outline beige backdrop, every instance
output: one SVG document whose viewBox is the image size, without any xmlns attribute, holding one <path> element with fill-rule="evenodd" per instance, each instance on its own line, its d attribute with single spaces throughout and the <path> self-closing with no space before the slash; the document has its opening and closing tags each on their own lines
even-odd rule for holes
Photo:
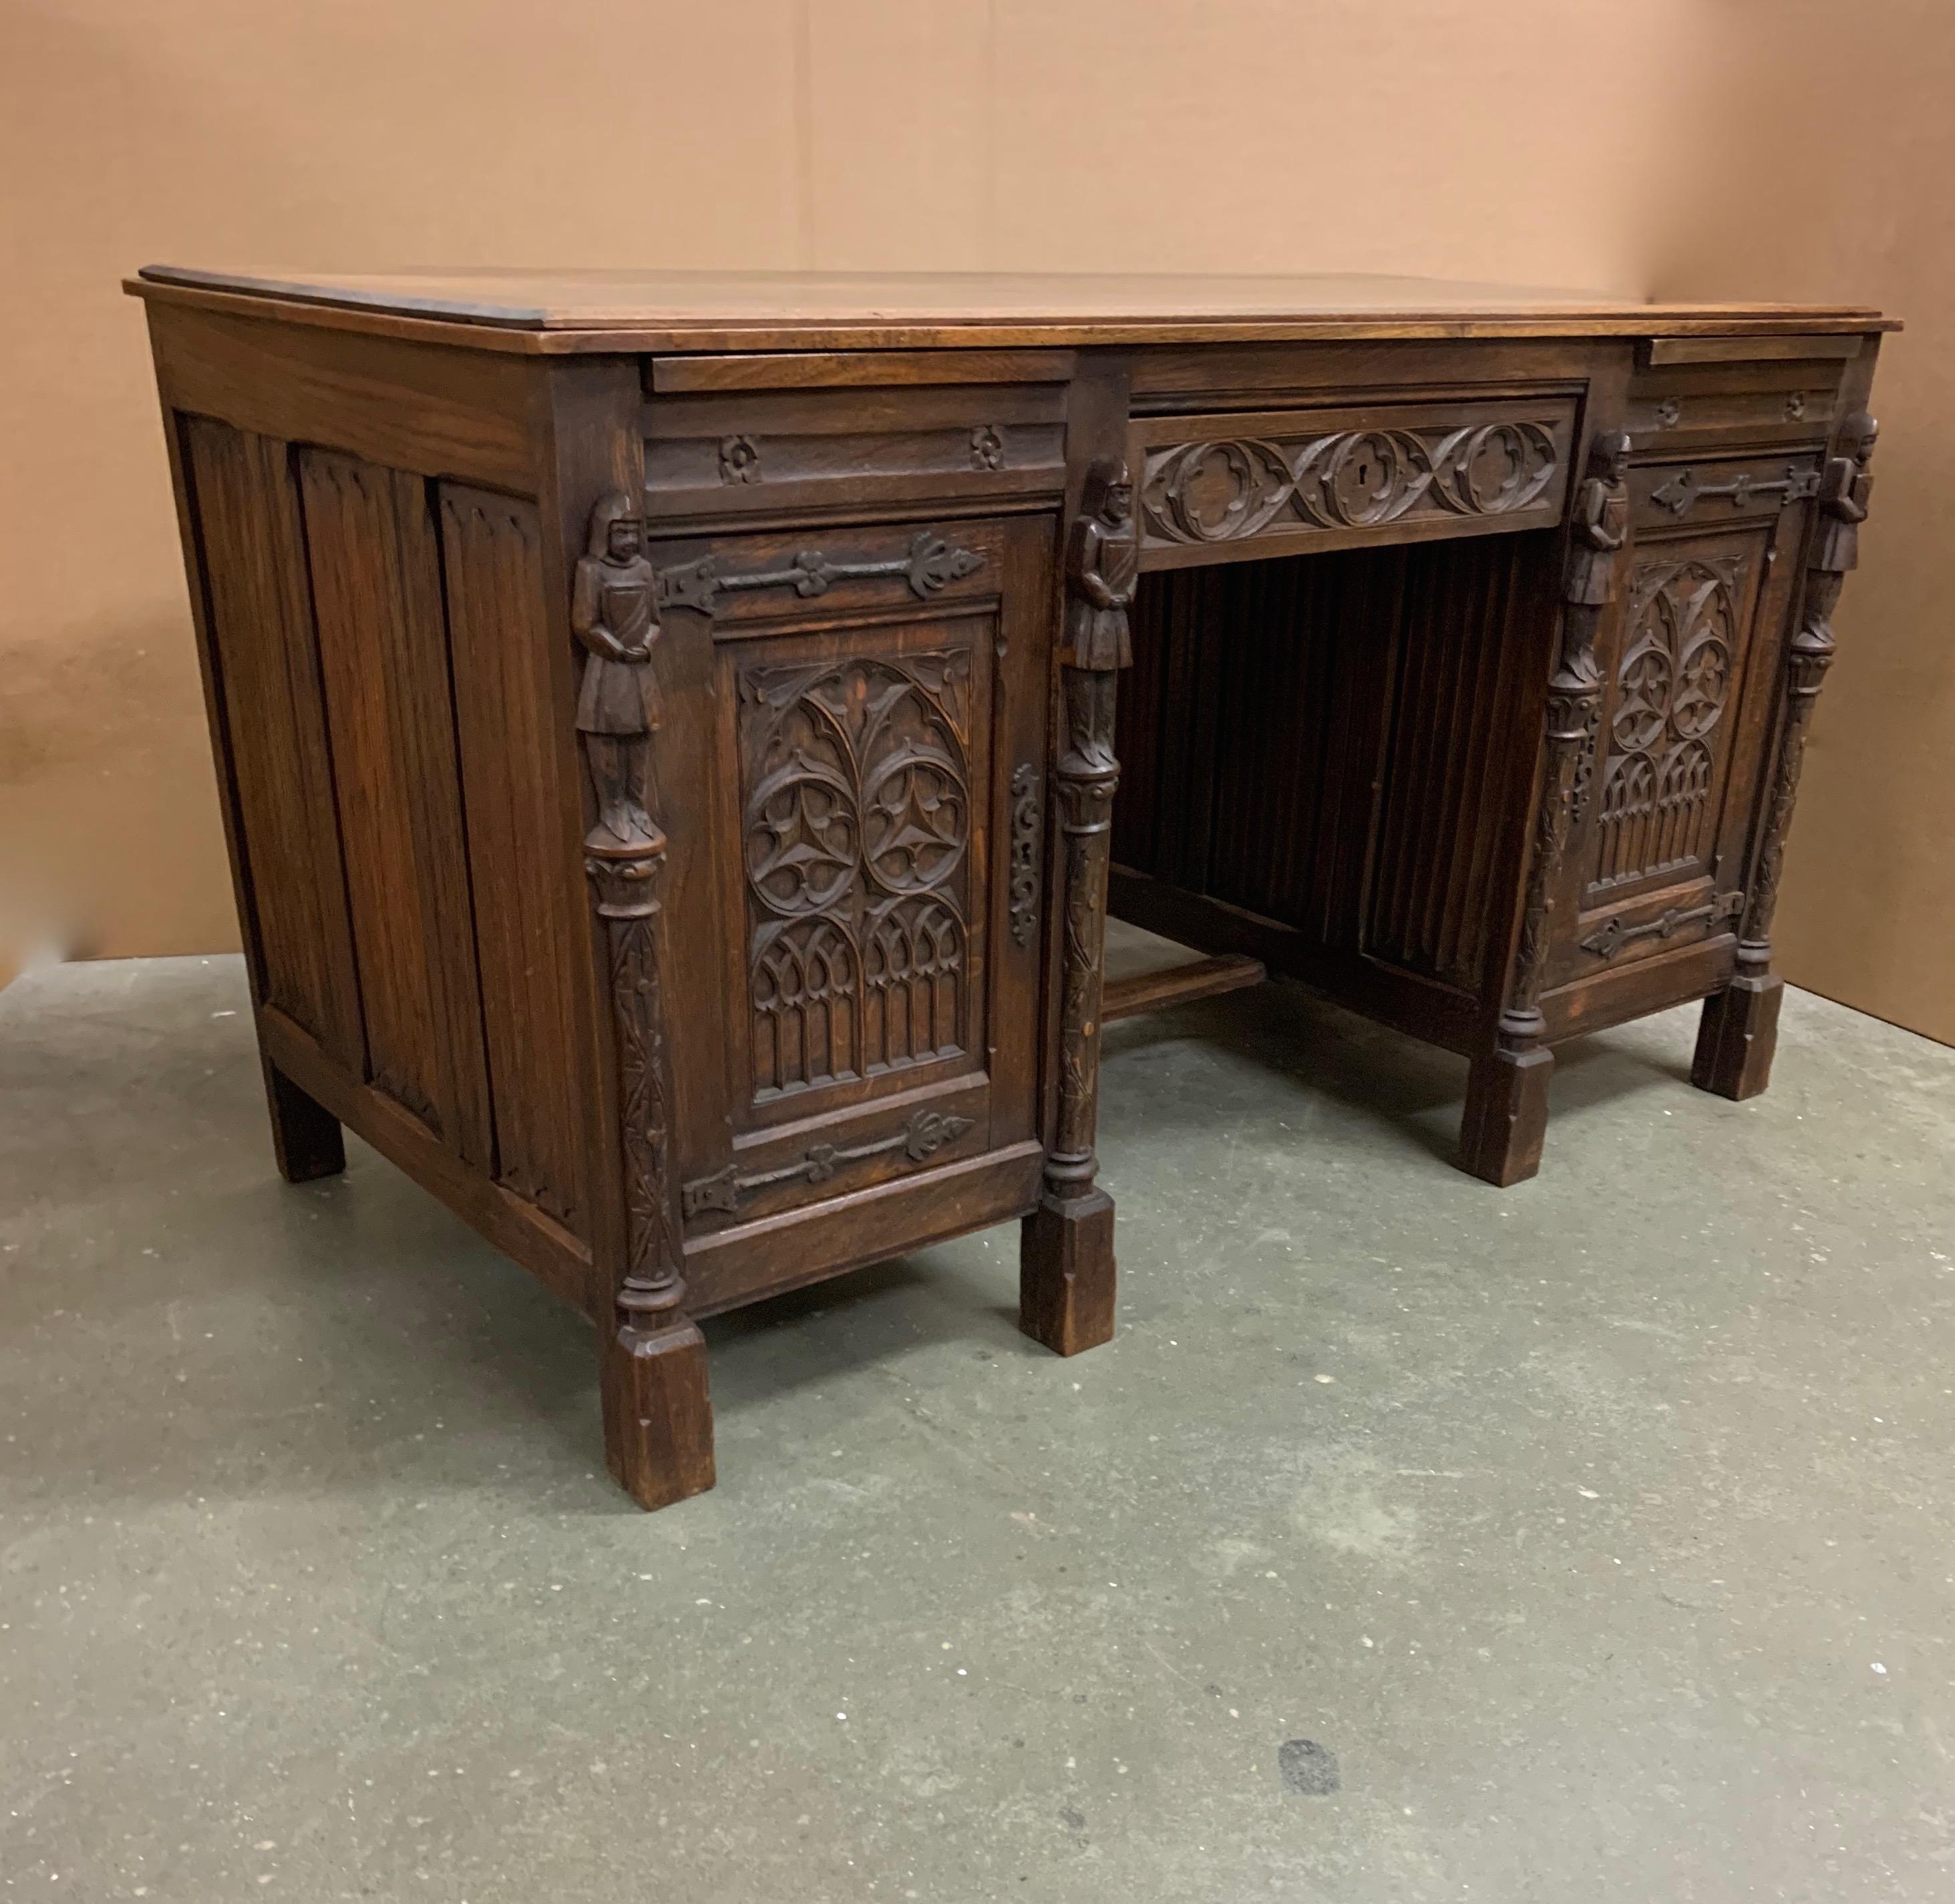
<svg viewBox="0 0 1955 1904">
<path fill-rule="evenodd" d="M 1948 210 L 1955 24 L 1939 0 L 1845 9 L 1832 0 L 742 0 L 732 5 L 480 0 L 470 9 L 332 0 L 302 10 L 248 0 L 9 0 L 0 151 L 12 266 L 0 295 L 0 976 L 20 958 L 228 948 L 236 938 L 142 324 L 117 279 L 149 259 L 355 270 L 430 263 L 1396 270 L 1656 294 L 1874 298 L 1912 320 L 1883 370 L 1880 512 L 1840 626 L 1843 659 L 1820 713 L 1782 923 L 1790 976 L 1953 1040 L 1955 808 L 1935 746 L 1955 712 L 1955 677 L 1928 592 L 1937 505 L 1951 490 Z"/>
</svg>

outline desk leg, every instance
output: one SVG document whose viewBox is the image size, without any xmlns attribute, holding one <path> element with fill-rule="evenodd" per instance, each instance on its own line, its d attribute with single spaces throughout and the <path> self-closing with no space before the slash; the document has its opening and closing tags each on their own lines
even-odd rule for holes
<svg viewBox="0 0 1955 1904">
<path fill-rule="evenodd" d="M 1472 1063 L 1460 1141 L 1459 1164 L 1465 1171 L 1500 1187 L 1508 1187 L 1537 1174 L 1544 1143 L 1554 1054 L 1547 1046 L 1513 1050 L 1504 1045 Z"/>
<path fill-rule="evenodd" d="M 1519 938 L 1505 1004 L 1497 1021 L 1494 1048 L 1472 1063 L 1461 1138 L 1461 1168 L 1502 1188 L 1535 1175 L 1544 1144 L 1554 1056 L 1543 1040 L 1547 1026 L 1539 1004 L 1554 938 L 1554 911 L 1568 842 L 1591 777 L 1602 685 L 1594 645 L 1601 615 L 1615 591 L 1617 557 L 1626 537 L 1628 506 L 1624 468 L 1629 441 L 1620 434 L 1604 434 L 1592 446 L 1565 588 L 1557 664 L 1548 685 L 1540 784 L 1533 819 Z"/>
<path fill-rule="evenodd" d="M 668 842 L 658 823 L 649 696 L 629 670 L 647 667 L 660 630 L 650 615 L 649 566 L 638 561 L 588 557 L 578 564 L 573 623 L 582 639 L 594 640 L 589 622 L 600 610 L 621 616 L 634 589 L 647 596 L 644 645 L 622 661 L 596 645 L 587 662 L 578 722 L 597 816 L 584 841 L 585 871 L 594 896 L 612 1020 L 624 1258 L 609 1327 L 601 1319 L 600 1384 L 607 1461 L 614 1477 L 643 1508 L 657 1508 L 710 1488 L 716 1480 L 705 1344 L 685 1310 L 682 1233 L 671 1149 L 672 1088 L 663 995 L 667 957 L 663 893 Z M 622 491 L 599 504 L 599 524 L 636 528 Z"/>
<path fill-rule="evenodd" d="M 668 1086 L 659 970 L 657 884 L 664 865 L 662 836 L 656 853 L 631 857 L 593 852 L 589 862 L 608 937 L 612 998 L 616 1038 L 628 1263 L 600 1348 L 600 1381 L 607 1461 L 614 1477 L 643 1508 L 659 1508 L 712 1487 L 716 1480 L 705 1344 L 685 1312 L 680 1234 L 666 1165 Z"/>
<path fill-rule="evenodd" d="M 1054 775 L 1064 865 L 1057 1126 L 1040 1206 L 1022 1225 L 1021 1258 L 1021 1328 L 1059 1354 L 1070 1355 L 1104 1342 L 1113 1334 L 1116 1278 L 1113 1199 L 1094 1181 L 1104 944 L 1113 801 L 1119 773 L 1113 749 L 1115 673 L 1066 667 L 1061 670 L 1068 743 Z"/>
<path fill-rule="evenodd" d="M 266 1058 L 263 1062 L 276 1160 L 281 1174 L 288 1183 L 301 1184 L 344 1171 L 346 1161 L 342 1127 L 336 1118 Z"/>
</svg>

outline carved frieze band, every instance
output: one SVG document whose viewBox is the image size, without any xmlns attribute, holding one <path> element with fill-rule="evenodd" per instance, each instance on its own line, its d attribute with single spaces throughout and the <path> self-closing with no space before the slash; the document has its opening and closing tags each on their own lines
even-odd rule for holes
<svg viewBox="0 0 1955 1904">
<path fill-rule="evenodd" d="M 787 588 L 804 599 L 822 595 L 839 581 L 900 577 L 919 599 L 928 599 L 946 587 L 975 572 L 983 565 L 983 555 L 949 541 L 931 530 L 923 530 L 913 537 L 905 555 L 885 558 L 830 557 L 820 550 L 798 550 L 790 562 L 781 566 L 753 569 L 728 569 L 713 556 L 656 571 L 656 595 L 660 605 L 688 608 L 711 616 L 723 593 Z"/>
<path fill-rule="evenodd" d="M 1378 529 L 1412 517 L 1500 518 L 1544 500 L 1560 474 L 1563 450 L 1556 430 L 1531 419 L 1460 425 L 1343 429 L 1289 440 L 1255 437 L 1188 442 L 1148 452 L 1140 498 L 1141 522 L 1149 541 L 1184 545 L 1232 541 L 1284 531 Z"/>
<path fill-rule="evenodd" d="M 765 1171 L 742 1173 L 736 1165 L 685 1184 L 682 1193 L 683 1212 L 688 1221 L 709 1210 L 736 1214 L 743 1197 L 794 1181 L 817 1185 L 831 1180 L 842 1167 L 900 1152 L 910 1163 L 921 1165 L 974 1127 L 973 1119 L 918 1109 L 896 1131 L 881 1138 L 850 1146 L 817 1143 L 793 1163 Z"/>
</svg>

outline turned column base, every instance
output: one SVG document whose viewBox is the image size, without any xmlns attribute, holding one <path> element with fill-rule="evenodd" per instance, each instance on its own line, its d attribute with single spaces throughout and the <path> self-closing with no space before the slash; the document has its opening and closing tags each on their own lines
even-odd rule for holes
<svg viewBox="0 0 1955 1904">
<path fill-rule="evenodd" d="M 1047 1191 L 1036 1210 L 1024 1219 L 1022 1231 L 1020 1327 L 1024 1332 L 1063 1357 L 1075 1354 L 1109 1341 L 1114 1333 L 1116 1272 L 1113 1247 L 1114 1205 L 1108 1193 L 1096 1188 L 1078 1197 L 1060 1198 Z"/>
<path fill-rule="evenodd" d="M 1766 973 L 1736 976 L 1725 989 L 1705 1001 L 1692 1071 L 1692 1083 L 1698 1088 L 1738 1102 L 1761 1095 L 1768 1087 L 1774 1051 L 1784 982 L 1777 976 Z"/>
<path fill-rule="evenodd" d="M 710 1489 L 716 1480 L 706 1345 L 696 1325 L 682 1322 L 655 1332 L 625 1326 L 608 1334 L 600 1353 L 600 1380 L 607 1463 L 614 1477 L 641 1507 L 653 1510 Z"/>
<path fill-rule="evenodd" d="M 1555 1062 L 1551 1049 L 1538 1047 L 1519 1051 L 1500 1048 L 1471 1063 L 1457 1162 L 1462 1170 L 1497 1187 L 1508 1187 L 1534 1177 L 1539 1169 L 1547 1122 L 1548 1089 Z"/>
<path fill-rule="evenodd" d="M 346 1162 L 342 1130 L 338 1120 L 267 1059 L 263 1062 L 276 1165 L 285 1181 L 295 1184 L 311 1181 L 344 1171 Z"/>
</svg>

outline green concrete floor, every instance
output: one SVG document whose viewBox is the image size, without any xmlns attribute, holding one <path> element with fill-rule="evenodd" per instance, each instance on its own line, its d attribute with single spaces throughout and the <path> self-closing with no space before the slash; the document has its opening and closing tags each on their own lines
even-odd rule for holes
<svg viewBox="0 0 1955 1904">
<path fill-rule="evenodd" d="M 657 1516 L 631 1509 L 603 1471 L 590 1329 L 359 1146 L 344 1179 L 294 1190 L 275 1179 L 238 962 L 193 959 L 46 970 L 0 995 L 0 1899 L 440 1899 L 442 1904 L 860 1904 L 861 1899 L 1644 1904 L 1955 1897 L 1955 1053 L 1805 995 L 1789 995 L 1774 1092 L 1737 1107 L 1688 1088 L 1691 1013 L 1599 1036 L 1566 1054 L 1541 1177 L 1498 1193 L 1448 1166 L 1464 1068 L 1285 988 L 1219 999 L 1115 1027 L 1105 1064 L 1104 1177 L 1120 1203 L 1120 1335 L 1068 1364 L 1015 1332 L 1015 1232 L 1002 1229 L 709 1325 L 722 1484 Z"/>
</svg>

